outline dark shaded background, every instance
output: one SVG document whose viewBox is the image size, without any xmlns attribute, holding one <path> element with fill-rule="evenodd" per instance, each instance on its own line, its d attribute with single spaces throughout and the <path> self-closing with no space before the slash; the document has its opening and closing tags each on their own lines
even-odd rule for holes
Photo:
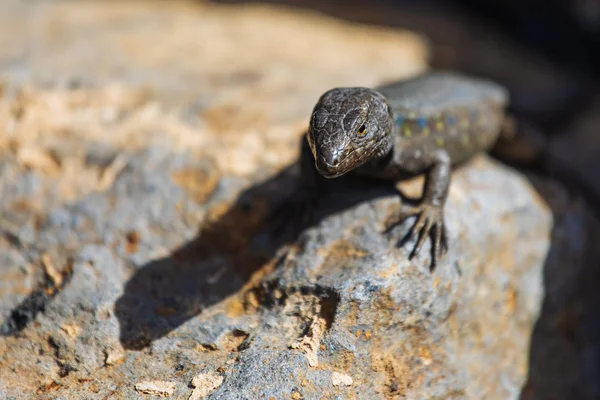
<svg viewBox="0 0 600 400">
<path fill-rule="evenodd" d="M 597 91 L 597 73 L 600 62 L 600 0 L 541 0 L 505 1 L 449 0 L 445 1 L 425 0 L 353 0 L 349 1 L 287 0 L 248 1 L 243 0 L 212 0 L 216 3 L 270 3 L 316 10 L 335 17 L 360 23 L 399 27 L 422 33 L 432 44 L 430 65 L 434 68 L 449 68 L 496 79 L 509 87 L 522 114 L 543 126 L 545 133 L 553 133 L 578 111 L 585 107 L 587 99 Z"/>
</svg>

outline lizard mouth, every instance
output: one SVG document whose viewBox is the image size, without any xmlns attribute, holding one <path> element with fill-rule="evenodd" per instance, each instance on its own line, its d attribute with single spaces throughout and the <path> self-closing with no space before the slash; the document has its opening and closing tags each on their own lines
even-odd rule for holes
<svg viewBox="0 0 600 400">
<path fill-rule="evenodd" d="M 326 161 L 321 157 L 317 157 L 315 164 L 316 168 L 319 174 L 326 178 L 333 178 L 338 177 L 348 172 L 348 169 L 339 167 L 344 163 L 339 163 L 331 164 Z"/>
<path fill-rule="evenodd" d="M 316 167 L 320 175 L 328 179 L 339 177 L 351 171 L 360 166 L 370 159 L 376 153 L 377 149 L 372 147 L 368 152 L 363 154 L 363 162 L 348 162 L 354 158 L 355 150 L 347 154 L 335 164 L 331 164 L 327 162 L 319 156 L 316 161 Z"/>
<path fill-rule="evenodd" d="M 322 176 L 328 179 L 330 179 L 338 177 L 347 173 L 347 171 L 343 171 L 343 172 L 324 173 L 321 173 Z"/>
</svg>

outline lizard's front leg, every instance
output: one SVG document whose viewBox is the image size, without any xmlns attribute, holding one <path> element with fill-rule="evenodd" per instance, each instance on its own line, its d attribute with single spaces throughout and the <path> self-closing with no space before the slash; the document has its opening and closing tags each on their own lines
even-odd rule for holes
<svg viewBox="0 0 600 400">
<path fill-rule="evenodd" d="M 419 253 L 427 236 L 431 236 L 433 248 L 431 270 L 435 269 L 439 258 L 446 252 L 448 247 L 446 229 L 444 219 L 444 207 L 448 194 L 451 176 L 451 163 L 450 158 L 446 151 L 441 149 L 433 152 L 427 157 L 419 160 L 427 170 L 422 199 L 419 205 L 402 213 L 397 221 L 390 226 L 388 230 L 399 224 L 409 217 L 418 216 L 417 220 L 411 230 L 409 238 L 418 233 L 418 240 L 410 256 L 410 260 Z"/>
</svg>

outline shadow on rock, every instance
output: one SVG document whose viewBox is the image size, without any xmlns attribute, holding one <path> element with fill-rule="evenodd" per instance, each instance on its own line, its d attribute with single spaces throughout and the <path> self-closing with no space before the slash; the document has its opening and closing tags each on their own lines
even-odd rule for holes
<svg viewBox="0 0 600 400">
<path fill-rule="evenodd" d="M 299 213 L 291 212 L 282 229 L 273 212 L 279 204 L 293 204 L 294 197 L 289 197 L 298 185 L 298 164 L 293 164 L 265 182 L 259 183 L 241 192 L 232 206 L 205 222 L 196 237 L 166 257 L 149 263 L 139 269 L 127 283 L 123 294 L 116 303 L 115 312 L 120 324 L 120 340 L 125 348 L 139 350 L 148 346 L 154 341 L 166 335 L 207 308 L 238 292 L 252 276 L 276 256 L 278 249 L 287 242 L 294 241 L 306 226 L 299 223 Z M 377 197 L 399 194 L 390 184 L 373 183 L 357 177 L 345 176 L 327 182 L 326 191 L 320 194 L 320 200 L 311 222 L 316 223 L 327 215 Z"/>
</svg>

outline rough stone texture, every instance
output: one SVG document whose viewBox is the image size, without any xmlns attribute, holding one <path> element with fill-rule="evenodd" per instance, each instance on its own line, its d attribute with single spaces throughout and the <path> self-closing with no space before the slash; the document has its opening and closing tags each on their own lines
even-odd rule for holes
<svg viewBox="0 0 600 400">
<path fill-rule="evenodd" d="M 315 97 L 332 85 L 371 84 L 408 75 L 424 67 L 424 45 L 410 33 L 345 24 L 310 14 L 297 14 L 260 7 L 227 7 L 181 2 L 140 3 L 48 2 L 24 3 L 6 1 L 0 6 L 1 74 L 4 83 L 0 107 L 0 371 L 0 399 L 150 398 L 136 392 L 136 384 L 159 381 L 173 384 L 173 398 L 190 398 L 192 379 L 200 374 L 223 377 L 223 382 L 208 395 L 208 399 L 274 399 L 518 398 L 524 386 L 524 398 L 566 398 L 572 392 L 591 399 L 597 392 L 597 331 L 595 286 L 598 252 L 593 245 L 600 227 L 585 203 L 553 182 L 531 176 L 531 181 L 482 155 L 455 173 L 446 214 L 452 249 L 434 273 L 430 273 L 428 249 L 412 262 L 407 261 L 408 247 L 394 246 L 410 226 L 406 223 L 387 235 L 382 232 L 387 218 L 400 210 L 396 191 L 347 178 L 332 181 L 318 208 L 314 225 L 304 230 L 291 222 L 283 232 L 273 230 L 267 215 L 295 187 L 297 172 L 292 164 Z M 419 196 L 422 179 L 401 185 L 404 195 Z"/>
<path fill-rule="evenodd" d="M 223 376 L 219 375 L 215 373 L 207 373 L 203 374 L 200 374 L 192 379 L 191 385 L 194 389 L 189 399 L 192 400 L 196 400 L 205 398 L 207 396 L 223 383 Z"/>
<path fill-rule="evenodd" d="M 171 396 L 174 392 L 175 385 L 173 382 L 153 381 L 145 381 L 139 383 L 135 385 L 136 390 L 141 393 L 155 396 L 166 397 Z"/>
</svg>

